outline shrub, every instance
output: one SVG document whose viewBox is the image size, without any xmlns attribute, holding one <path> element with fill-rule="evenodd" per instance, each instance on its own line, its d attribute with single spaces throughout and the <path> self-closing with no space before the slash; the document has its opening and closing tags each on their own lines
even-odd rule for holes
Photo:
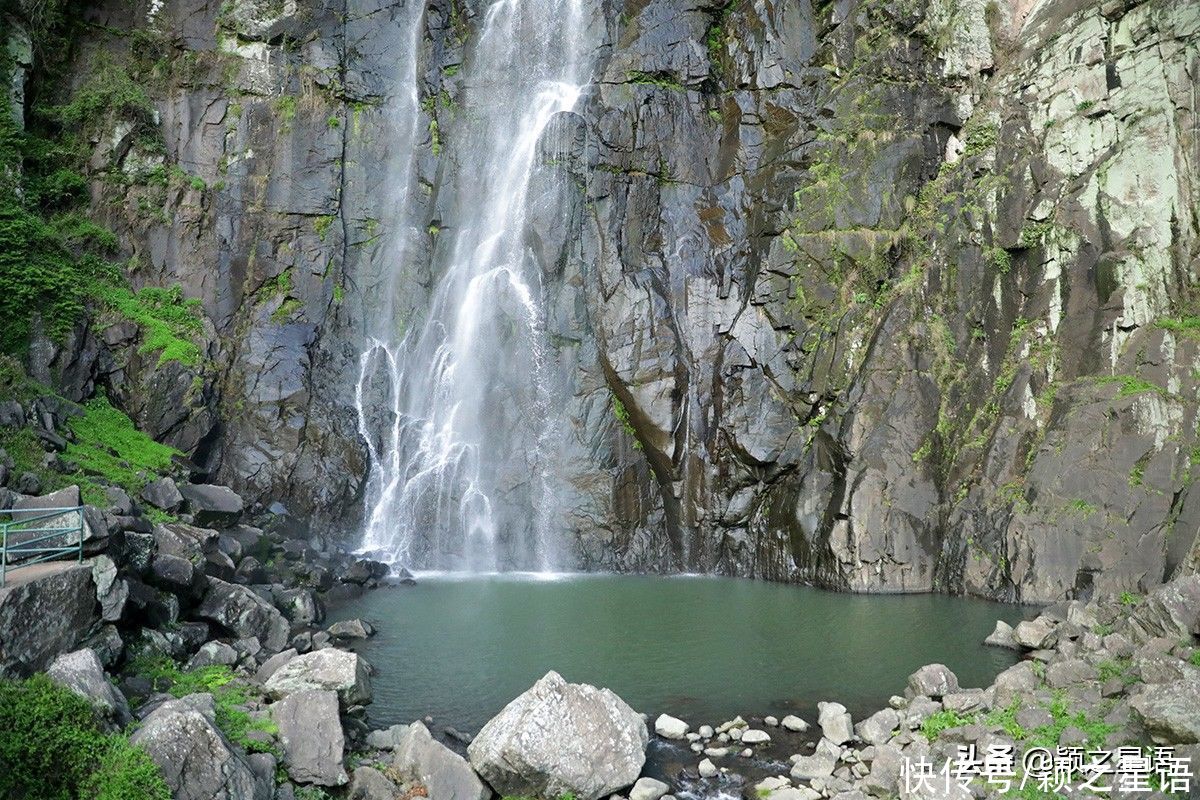
<svg viewBox="0 0 1200 800">
<path fill-rule="evenodd" d="M 70 691 L 57 686 L 44 675 L 39 674 L 25 681 L 0 681 L 0 762 L 5 766 L 0 772 L 0 797 L 35 797 L 47 800 L 72 800 L 78 796 L 100 800 L 170 800 L 170 793 L 159 771 L 144 751 L 132 745 L 122 736 L 103 733 L 88 702 Z"/>
</svg>

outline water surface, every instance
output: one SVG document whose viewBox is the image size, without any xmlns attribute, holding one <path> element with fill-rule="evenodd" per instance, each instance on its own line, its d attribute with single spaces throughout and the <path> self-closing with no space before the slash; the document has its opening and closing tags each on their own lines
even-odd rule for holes
<svg viewBox="0 0 1200 800">
<path fill-rule="evenodd" d="M 359 616 L 378 623 L 379 634 L 360 648 L 378 671 L 370 720 L 377 726 L 432 716 L 437 727 L 450 725 L 472 733 L 551 668 L 570 681 L 609 687 L 639 711 L 654 715 L 666 711 L 697 725 L 742 716 L 797 713 L 813 722 L 818 700 L 837 700 L 858 713 L 883 707 L 890 695 L 902 693 L 907 676 L 925 663 L 942 662 L 954 669 L 964 687 L 984 686 L 1015 659 L 1013 653 L 980 644 L 999 618 L 1014 623 L 1024 616 L 1021 608 L 984 601 L 933 595 L 848 595 L 783 584 L 709 577 L 575 575 L 552 578 L 500 575 L 464 578 L 425 578 L 415 587 L 384 587 L 334 611 L 332 620 Z"/>
</svg>

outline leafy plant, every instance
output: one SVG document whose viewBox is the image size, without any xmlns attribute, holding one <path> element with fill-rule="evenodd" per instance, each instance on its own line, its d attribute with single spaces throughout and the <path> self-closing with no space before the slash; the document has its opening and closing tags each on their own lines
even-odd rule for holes
<svg viewBox="0 0 1200 800">
<path fill-rule="evenodd" d="M 5 766 L 0 772 L 0 796 L 39 798 L 46 800 L 72 800 L 85 797 L 97 800 L 170 800 L 170 793 L 157 767 L 143 750 L 132 745 L 122 736 L 103 733 L 88 701 L 39 674 L 25 681 L 0 681 L 0 762 Z"/>
</svg>

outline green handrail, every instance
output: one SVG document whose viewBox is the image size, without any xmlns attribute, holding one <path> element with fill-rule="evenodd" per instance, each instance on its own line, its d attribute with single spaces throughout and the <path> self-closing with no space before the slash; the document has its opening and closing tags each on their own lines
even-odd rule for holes
<svg viewBox="0 0 1200 800">
<path fill-rule="evenodd" d="M 83 546 L 83 506 L 63 508 L 29 509 L 0 509 L 0 588 L 4 588 L 9 564 L 20 559 L 20 566 L 27 566 L 51 560 L 69 554 L 76 555 L 77 561 L 82 562 Z M 65 536 L 69 538 L 72 533 L 77 534 L 74 542 L 66 545 L 46 545 L 50 540 Z M 33 538 L 26 538 L 19 542 L 9 545 L 10 534 L 33 534 Z M 76 524 L 72 525 L 63 524 L 59 519 L 75 513 Z M 20 519 L 13 518 L 18 514 L 22 515 Z M 54 520 L 56 524 L 44 524 Z"/>
</svg>

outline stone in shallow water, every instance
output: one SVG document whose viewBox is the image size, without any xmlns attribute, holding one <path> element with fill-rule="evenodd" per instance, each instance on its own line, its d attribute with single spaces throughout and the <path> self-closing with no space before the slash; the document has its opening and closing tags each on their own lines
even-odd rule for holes
<svg viewBox="0 0 1200 800">
<path fill-rule="evenodd" d="M 660 800 L 669 790 L 668 784 L 650 777 L 643 777 L 638 779 L 630 791 L 629 796 L 629 800 Z"/>
<path fill-rule="evenodd" d="M 925 695 L 936 699 L 959 689 L 959 682 L 957 677 L 947 666 L 940 664 L 930 664 L 920 668 L 908 677 L 906 696 L 911 697 Z"/>
<path fill-rule="evenodd" d="M 753 745 L 764 744 L 771 741 L 770 735 L 764 731 L 756 729 L 752 729 L 745 731 L 742 735 L 741 740 L 744 744 Z"/>
<path fill-rule="evenodd" d="M 807 722 L 795 715 L 786 715 L 781 721 L 781 726 L 788 731 L 797 732 L 802 732 L 807 730 L 809 726 Z"/>
<path fill-rule="evenodd" d="M 698 764 L 698 773 L 703 778 L 708 778 L 715 777 L 719 771 L 713 762 L 707 758 L 705 758 Z"/>
<path fill-rule="evenodd" d="M 655 720 L 655 733 L 661 737 L 671 739 L 684 739 L 690 729 L 688 723 L 667 714 L 662 714 Z"/>
<path fill-rule="evenodd" d="M 501 795 L 557 797 L 569 792 L 581 800 L 596 800 L 632 784 L 641 772 L 649 737 L 644 720 L 613 692 L 584 684 L 570 684 L 552 670 L 484 726 L 468 749 L 471 765 Z"/>
</svg>

